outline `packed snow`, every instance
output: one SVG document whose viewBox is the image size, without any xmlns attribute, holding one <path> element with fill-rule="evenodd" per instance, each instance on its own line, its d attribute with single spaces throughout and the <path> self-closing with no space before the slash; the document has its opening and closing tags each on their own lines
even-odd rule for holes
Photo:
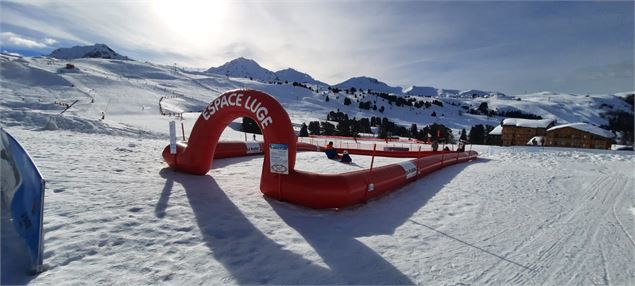
<svg viewBox="0 0 635 286">
<path fill-rule="evenodd" d="M 255 156 L 217 160 L 206 176 L 185 175 L 169 169 L 160 156 L 168 141 L 168 121 L 176 119 L 159 113 L 160 108 L 183 114 L 184 133 L 187 138 L 201 108 L 225 90 L 243 87 L 260 89 L 277 97 L 288 111 L 294 124 L 325 118 L 326 112 L 339 108 L 350 116 L 381 115 L 342 105 L 344 94 L 325 103 L 323 93 L 288 85 L 272 85 L 246 79 L 187 72 L 149 63 L 96 59 L 73 59 L 77 73 L 58 73 L 67 62 L 48 58 L 24 58 L 2 55 L 0 62 L 2 76 L 0 88 L 0 124 L 26 147 L 47 181 L 44 218 L 46 270 L 35 277 L 20 273 L 2 273 L 2 283 L 45 285 L 74 284 L 408 284 L 450 284 L 631 285 L 635 283 L 635 193 L 634 152 L 562 148 L 467 146 L 479 152 L 479 159 L 439 170 L 382 198 L 351 208 L 340 210 L 313 210 L 262 197 L 258 187 L 264 157 Z M 297 169 L 322 173 L 338 173 L 370 168 L 372 157 L 354 156 L 352 166 L 328 160 L 319 152 L 298 152 Z M 478 124 L 500 122 L 501 118 L 457 114 L 458 107 L 451 105 L 437 108 L 446 114 L 443 122 L 456 129 Z M 548 102 L 571 100 L 581 117 L 600 118 L 595 111 L 583 108 L 596 105 L 595 99 L 612 100 L 608 95 L 585 97 L 563 95 Z M 431 124 L 436 120 L 406 108 L 394 107 L 381 114 L 397 121 Z M 487 98 L 465 99 L 468 105 L 490 100 L 512 106 L 529 104 L 527 99 Z M 231 125 L 221 137 L 226 140 L 253 140 Z M 407 159 L 375 158 L 374 166 L 397 163 Z M 60 116 L 65 104 L 78 99 L 75 105 Z M 568 112 L 553 110 L 555 119 Z M 535 98 L 537 108 L 548 106 Z M 350 142 L 333 141 L 345 148 Z M 612 103 L 619 109 L 619 98 Z"/>
<path fill-rule="evenodd" d="M 159 156 L 168 139 L 81 133 L 66 131 L 37 131 L 13 126 L 9 131 L 26 144 L 48 181 L 45 214 L 45 262 L 49 269 L 35 277 L 21 277 L 36 285 L 89 283 L 254 284 L 530 284 L 630 284 L 635 280 L 632 258 L 635 253 L 634 235 L 634 196 L 633 155 L 604 151 L 556 149 L 476 147 L 481 153 L 479 160 L 446 168 L 405 187 L 393 194 L 354 208 L 338 211 L 316 211 L 267 199 L 258 190 L 262 156 L 217 160 L 207 176 L 182 175 L 167 168 Z M 298 153 L 298 168 L 320 172 L 339 172 L 368 167 L 369 157 L 354 156 L 357 167 L 326 160 L 321 153 Z"/>
</svg>

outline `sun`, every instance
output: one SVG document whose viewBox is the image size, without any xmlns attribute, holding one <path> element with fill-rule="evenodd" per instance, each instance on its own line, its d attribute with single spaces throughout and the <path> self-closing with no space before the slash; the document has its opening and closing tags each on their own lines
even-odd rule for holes
<svg viewBox="0 0 635 286">
<path fill-rule="evenodd" d="M 220 0 L 156 0 L 152 2 L 154 12 L 161 21 L 173 32 L 178 33 L 187 38 L 194 38 L 207 37 L 215 34 L 222 30 L 223 19 L 226 13 L 227 7 L 226 1 Z"/>
</svg>

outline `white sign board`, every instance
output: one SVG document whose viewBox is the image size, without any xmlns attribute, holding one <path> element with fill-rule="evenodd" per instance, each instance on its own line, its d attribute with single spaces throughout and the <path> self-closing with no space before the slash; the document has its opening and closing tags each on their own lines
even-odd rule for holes
<svg viewBox="0 0 635 286">
<path fill-rule="evenodd" d="M 170 154 L 176 154 L 177 149 L 176 148 L 176 128 L 175 121 L 170 121 L 169 123 L 170 141 Z"/>
<path fill-rule="evenodd" d="M 289 174 L 288 149 L 288 144 L 269 144 L 270 166 L 270 172 L 272 173 L 285 174 Z"/>
<path fill-rule="evenodd" d="M 257 154 L 262 152 L 261 148 L 260 143 L 256 142 L 245 142 L 247 151 L 246 149 L 247 154 Z"/>
<path fill-rule="evenodd" d="M 406 174 L 406 178 L 409 179 L 417 175 L 417 168 L 415 164 L 410 161 L 406 161 L 406 162 L 399 163 L 399 164 L 404 170 Z"/>
</svg>

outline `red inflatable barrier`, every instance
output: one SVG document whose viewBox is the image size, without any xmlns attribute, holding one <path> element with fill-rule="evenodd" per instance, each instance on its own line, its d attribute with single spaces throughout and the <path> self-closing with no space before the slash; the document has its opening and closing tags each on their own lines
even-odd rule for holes
<svg viewBox="0 0 635 286">
<path fill-rule="evenodd" d="M 445 166 L 474 159 L 478 155 L 474 151 L 458 153 L 454 152 L 411 152 L 375 151 L 374 156 L 407 157 L 416 157 L 417 159 L 371 169 L 332 175 L 317 174 L 295 170 L 296 151 L 318 151 L 317 146 L 298 142 L 287 113 L 276 99 L 262 92 L 253 90 L 233 90 L 225 93 L 210 103 L 197 120 L 187 143 L 178 142 L 175 155 L 170 153 L 170 145 L 163 150 L 163 157 L 169 166 L 177 170 L 198 175 L 205 175 L 212 166 L 213 158 L 223 158 L 264 153 L 264 163 L 262 171 L 260 187 L 262 193 L 276 199 L 314 208 L 339 208 L 354 205 L 385 194 Z M 247 116 L 257 122 L 263 133 L 264 142 L 218 142 L 220 136 L 227 125 L 234 119 Z M 372 150 L 347 149 L 351 154 L 372 155 Z"/>
<path fill-rule="evenodd" d="M 359 137 L 341 136 L 329 135 L 331 136 L 323 135 L 310 135 L 308 136 L 312 138 L 331 139 L 339 139 L 355 141 L 372 141 L 391 142 L 414 143 L 423 144 L 427 144 L 426 142 L 414 139 L 410 139 L 390 138 L 383 139 L 371 137 Z"/>
</svg>

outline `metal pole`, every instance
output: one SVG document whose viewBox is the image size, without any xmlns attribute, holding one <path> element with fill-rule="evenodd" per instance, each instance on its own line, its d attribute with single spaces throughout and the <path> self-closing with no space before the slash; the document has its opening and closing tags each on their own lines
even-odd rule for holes
<svg viewBox="0 0 635 286">
<path fill-rule="evenodd" d="M 185 141 L 184 129 L 184 125 L 183 122 L 181 122 L 182 132 L 183 141 Z"/>
<path fill-rule="evenodd" d="M 443 152 L 442 154 L 441 167 L 442 168 L 444 164 L 444 157 L 445 153 Z"/>
<path fill-rule="evenodd" d="M 370 175 L 371 175 L 374 163 L 375 154 L 376 150 L 376 144 L 374 144 L 372 156 L 371 163 L 369 171 L 369 177 L 370 179 Z"/>
<path fill-rule="evenodd" d="M 76 103 L 80 100 L 75 100 L 75 101 L 63 110 L 60 114 L 62 114 L 69 109 Z"/>
<path fill-rule="evenodd" d="M 368 197 L 368 193 L 373 190 L 374 190 L 374 184 L 371 189 L 371 176 L 374 163 L 375 153 L 376 148 L 376 144 L 374 144 L 370 168 L 368 173 L 367 182 L 367 189 L 365 193 L 364 194 L 364 201 L 366 201 Z"/>
<path fill-rule="evenodd" d="M 419 170 L 421 155 L 421 146 L 419 146 L 419 149 L 417 159 L 417 177 L 419 174 Z"/>
</svg>

